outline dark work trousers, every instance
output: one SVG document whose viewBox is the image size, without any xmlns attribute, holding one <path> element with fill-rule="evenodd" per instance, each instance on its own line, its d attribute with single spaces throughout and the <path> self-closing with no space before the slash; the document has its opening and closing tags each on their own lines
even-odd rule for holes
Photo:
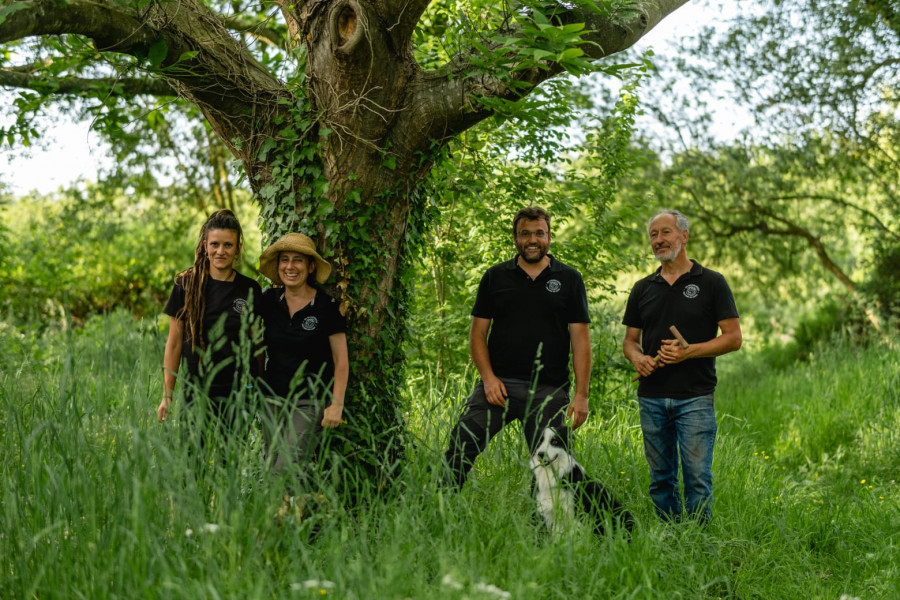
<svg viewBox="0 0 900 600">
<path fill-rule="evenodd" d="M 540 436 L 546 427 L 562 427 L 565 422 L 565 412 L 569 403 L 568 384 L 560 387 L 530 383 L 522 380 L 501 378 L 508 395 L 505 408 L 490 404 L 486 399 L 483 382 L 479 382 L 468 399 L 457 423 L 452 431 L 445 459 L 449 468 L 449 483 L 458 489 L 464 484 L 476 458 L 483 452 L 491 439 L 509 423 L 516 419 L 521 421 L 529 448 L 532 453 L 540 440 Z"/>
</svg>

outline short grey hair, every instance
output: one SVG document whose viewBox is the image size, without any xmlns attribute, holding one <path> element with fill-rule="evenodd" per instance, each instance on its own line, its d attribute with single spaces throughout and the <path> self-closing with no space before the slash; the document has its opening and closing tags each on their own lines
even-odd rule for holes
<svg viewBox="0 0 900 600">
<path fill-rule="evenodd" d="M 647 228 L 648 232 L 653 221 L 658 217 L 664 215 L 670 215 L 676 218 L 676 226 L 680 232 L 685 232 L 689 231 L 689 220 L 684 214 L 676 210 L 668 209 L 662 209 L 649 219 L 647 223 Z"/>
</svg>

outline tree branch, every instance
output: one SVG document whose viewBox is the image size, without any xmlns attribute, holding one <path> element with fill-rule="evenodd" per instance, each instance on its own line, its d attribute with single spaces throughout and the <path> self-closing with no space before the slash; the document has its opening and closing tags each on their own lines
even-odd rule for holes
<svg viewBox="0 0 900 600">
<path fill-rule="evenodd" d="M 805 240 L 814 250 L 823 266 L 835 275 L 840 282 L 852 293 L 856 293 L 856 286 L 847 274 L 832 260 L 820 238 L 807 229 L 796 223 L 778 215 L 757 205 L 752 205 L 750 214 L 762 215 L 782 224 L 785 228 L 775 228 L 765 221 L 759 221 L 746 225 L 729 225 L 723 233 L 724 237 L 730 237 L 746 231 L 758 231 L 768 235 L 775 235 L 797 237 Z"/>
<path fill-rule="evenodd" d="M 895 239 L 899 238 L 898 234 L 891 230 L 889 226 L 884 223 L 879 216 L 872 211 L 840 197 L 822 194 L 803 194 L 799 195 L 792 195 L 776 196 L 769 198 L 769 200 L 780 201 L 807 201 L 824 200 L 851 210 L 855 211 L 868 218 L 884 233 Z"/>
<path fill-rule="evenodd" d="M 488 73 L 478 73 L 471 55 L 458 55 L 451 63 L 437 70 L 425 73 L 418 92 L 431 101 L 427 113 L 438 117 L 432 119 L 429 134 L 432 138 L 441 139 L 458 134 L 480 121 L 492 115 L 493 111 L 483 106 L 477 101 L 478 97 L 516 100 L 526 95 L 541 83 L 563 71 L 559 63 L 547 62 L 542 66 L 516 71 L 506 83 Z M 587 33 L 582 38 L 587 42 L 580 47 L 590 59 L 600 59 L 629 48 L 673 11 L 687 2 L 687 0 L 645 0 L 640 3 L 627 21 L 619 22 L 606 15 L 600 15 L 577 9 L 565 14 L 565 22 L 585 22 Z M 510 36 L 521 35 L 511 31 Z"/>
<path fill-rule="evenodd" d="M 99 51 L 121 51 L 131 54 L 126 48 L 143 48 L 146 52 L 158 36 L 148 28 L 131 12 L 122 7 L 90 0 L 72 0 L 67 3 L 44 0 L 26 0 L 7 4 L 5 8 L 9 12 L 0 23 L 0 44 L 33 36 L 73 34 L 80 34 L 92 39 Z"/>
<path fill-rule="evenodd" d="M 259 164 L 255 154 L 262 142 L 269 135 L 273 117 L 285 111 L 283 100 L 289 99 L 289 92 L 231 35 L 220 17 L 211 11 L 199 0 L 180 0 L 176 2 L 154 2 L 139 11 L 114 1 L 88 0 L 28 0 L 7 4 L 5 18 L 0 23 L 0 43 L 38 35 L 79 34 L 90 38 L 99 51 L 127 54 L 139 58 L 145 69 L 158 75 L 174 87 L 180 95 L 197 105 L 219 136 L 244 163 L 250 175 Z"/>
<path fill-rule="evenodd" d="M 265 22 L 261 22 L 242 15 L 233 15 L 231 16 L 223 16 L 222 19 L 225 26 L 234 31 L 242 34 L 249 35 L 271 45 L 282 49 L 286 47 L 285 35 L 273 28 L 267 26 Z"/>
<path fill-rule="evenodd" d="M 396 48 L 402 52 L 409 44 L 416 27 L 422 15 L 430 4 L 430 0 L 383 0 L 388 18 L 387 30 L 394 42 Z"/>
<path fill-rule="evenodd" d="M 0 86 L 21 88 L 37 91 L 43 94 L 62 94 L 83 96 L 89 94 L 95 95 L 99 92 L 106 96 L 116 96 L 126 98 L 142 95 L 165 97 L 175 96 L 176 92 L 169 84 L 162 80 L 147 78 L 119 77 L 85 78 L 72 77 L 48 79 L 20 69 L 0 69 Z"/>
</svg>

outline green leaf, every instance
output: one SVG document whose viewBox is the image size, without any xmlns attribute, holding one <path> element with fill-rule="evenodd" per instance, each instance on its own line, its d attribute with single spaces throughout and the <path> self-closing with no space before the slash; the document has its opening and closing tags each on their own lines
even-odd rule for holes
<svg viewBox="0 0 900 600">
<path fill-rule="evenodd" d="M 9 16 L 18 11 L 29 8 L 31 6 L 30 3 L 13 3 L 0 9 L 0 24 L 2 24 Z"/>
<path fill-rule="evenodd" d="M 277 145 L 274 139 L 270 138 L 265 140 L 257 154 L 257 158 L 260 160 L 265 160 L 270 150 Z"/>
<path fill-rule="evenodd" d="M 166 43 L 162 37 L 156 39 L 149 49 L 148 57 L 149 66 L 154 69 L 158 69 L 168 54 L 168 48 Z"/>
<path fill-rule="evenodd" d="M 568 33 L 576 33 L 581 31 L 585 29 L 585 23 L 570 23 L 572 24 L 565 25 L 561 27 L 561 31 Z"/>
<path fill-rule="evenodd" d="M 568 48 L 558 55 L 557 60 L 559 62 L 565 62 L 584 55 L 584 53 L 581 49 L 576 47 L 577 48 Z"/>
<path fill-rule="evenodd" d="M 198 55 L 200 51 L 186 51 L 180 55 L 176 62 L 180 62 L 192 59 Z"/>
</svg>

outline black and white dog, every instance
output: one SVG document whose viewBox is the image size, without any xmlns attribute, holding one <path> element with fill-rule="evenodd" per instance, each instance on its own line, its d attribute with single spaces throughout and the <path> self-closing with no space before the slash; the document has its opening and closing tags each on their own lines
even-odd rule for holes
<svg viewBox="0 0 900 600">
<path fill-rule="evenodd" d="M 571 524 L 581 515 L 587 516 L 592 523 L 594 532 L 598 535 L 604 534 L 604 523 L 607 517 L 614 523 L 618 522 L 630 532 L 633 526 L 633 517 L 600 481 L 588 479 L 583 468 L 575 459 L 571 451 L 571 429 L 567 427 L 560 430 L 553 428 L 545 429 L 530 462 L 533 478 L 533 487 L 539 512 L 551 534 L 558 534 L 567 524 Z"/>
</svg>

